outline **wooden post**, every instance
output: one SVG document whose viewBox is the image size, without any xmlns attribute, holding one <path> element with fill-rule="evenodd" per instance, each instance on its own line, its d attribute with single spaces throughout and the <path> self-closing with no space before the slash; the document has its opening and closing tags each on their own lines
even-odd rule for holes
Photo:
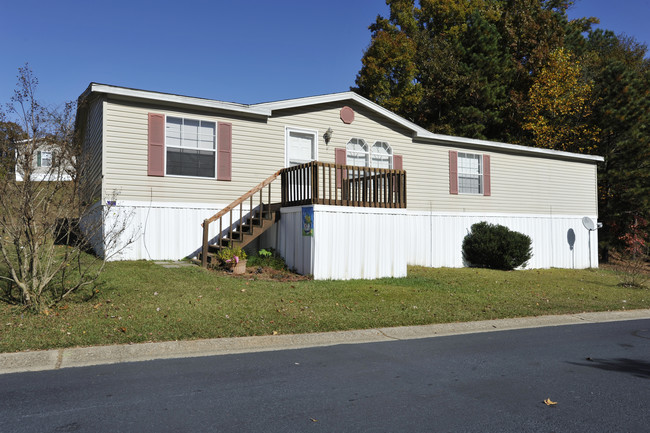
<svg viewBox="0 0 650 433">
<path fill-rule="evenodd" d="M 318 166 L 313 162 L 310 164 L 311 174 L 312 191 L 311 204 L 318 203 L 319 196 L 318 171 Z"/>
<path fill-rule="evenodd" d="M 402 200 L 403 198 L 402 204 L 402 208 L 406 209 L 406 173 L 405 171 L 403 175 L 402 173 Z"/>
<path fill-rule="evenodd" d="M 243 201 L 239 206 L 240 214 L 239 223 L 240 241 L 244 240 L 243 239 L 243 229 L 242 225 L 243 221 Z"/>
<path fill-rule="evenodd" d="M 329 191 L 328 198 L 329 199 L 328 204 L 332 204 L 331 199 L 332 201 L 332 189 L 331 170 L 332 166 L 328 164 L 328 172 L 327 181 L 325 181 L 325 168 L 323 172 L 324 188 L 324 192 L 325 190 L 325 182 L 327 182 L 327 187 Z"/>
<path fill-rule="evenodd" d="M 281 206 L 285 207 L 286 203 L 286 197 L 285 193 L 286 181 L 286 173 L 284 170 L 281 175 Z"/>
<path fill-rule="evenodd" d="M 202 249 L 201 266 L 205 268 L 207 268 L 207 262 L 208 248 L 209 236 L 208 232 L 209 228 L 209 222 L 206 220 L 204 220 L 203 225 L 203 240 Z"/>
<path fill-rule="evenodd" d="M 233 215 L 232 208 L 229 212 L 230 216 L 229 236 L 229 247 L 232 248 L 233 244 L 232 239 L 233 239 L 232 235 L 233 231 Z"/>
<path fill-rule="evenodd" d="M 253 196 L 252 194 L 249 198 L 249 233 L 252 233 L 253 231 L 253 216 L 254 218 L 253 211 Z"/>
</svg>

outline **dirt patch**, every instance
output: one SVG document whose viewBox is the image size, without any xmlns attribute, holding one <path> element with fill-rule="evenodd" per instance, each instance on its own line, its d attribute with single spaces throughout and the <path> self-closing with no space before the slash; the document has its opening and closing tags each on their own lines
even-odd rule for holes
<svg viewBox="0 0 650 433">
<path fill-rule="evenodd" d="M 247 267 L 245 274 L 235 274 L 230 270 L 221 269 L 221 268 L 214 269 L 214 272 L 236 278 L 248 280 L 275 281 L 282 281 L 284 282 L 309 280 L 314 279 L 310 276 L 304 276 L 288 270 L 279 270 L 268 267 L 258 266 L 260 267 Z"/>
</svg>

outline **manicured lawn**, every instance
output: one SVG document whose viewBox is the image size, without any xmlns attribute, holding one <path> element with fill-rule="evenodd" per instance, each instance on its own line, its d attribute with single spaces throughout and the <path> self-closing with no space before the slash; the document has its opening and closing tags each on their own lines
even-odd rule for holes
<svg viewBox="0 0 650 433">
<path fill-rule="evenodd" d="M 18 308 L 0 304 L 0 352 L 123 343 L 259 335 L 285 334 L 438 323 L 579 312 L 650 308 L 650 289 L 621 287 L 616 273 L 603 270 L 538 270 L 507 272 L 478 269 L 437 269 L 410 267 L 407 278 L 366 281 L 259 281 L 251 273 L 245 278 L 236 278 L 203 270 L 197 267 L 166 269 L 151 262 L 133 262 L 110 263 L 101 278 L 102 284 L 94 298 L 84 302 L 81 295 L 40 316 L 25 312 Z"/>
</svg>

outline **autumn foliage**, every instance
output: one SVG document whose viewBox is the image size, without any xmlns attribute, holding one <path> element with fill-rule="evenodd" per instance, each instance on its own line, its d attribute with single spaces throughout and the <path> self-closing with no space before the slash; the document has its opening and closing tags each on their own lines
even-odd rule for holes
<svg viewBox="0 0 650 433">
<path fill-rule="evenodd" d="M 646 46 L 626 36 L 591 28 L 599 19 L 591 17 L 570 20 L 566 12 L 574 2 L 563 0 L 467 0 L 388 0 L 390 16 L 379 16 L 371 26 L 371 41 L 362 58 L 362 67 L 357 75 L 355 91 L 436 133 L 491 140 L 565 151 L 602 155 L 606 161 L 598 167 L 599 199 L 599 219 L 605 224 L 599 232 L 600 251 L 606 262 L 610 248 L 624 249 L 623 235 L 634 216 L 650 220 L 650 124 L 650 62 Z"/>
</svg>

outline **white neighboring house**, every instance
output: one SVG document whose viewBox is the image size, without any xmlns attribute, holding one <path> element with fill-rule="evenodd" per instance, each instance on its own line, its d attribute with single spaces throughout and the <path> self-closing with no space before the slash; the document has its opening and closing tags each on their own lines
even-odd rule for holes
<svg viewBox="0 0 650 433">
<path fill-rule="evenodd" d="M 56 180 L 63 181 L 71 181 L 70 171 L 72 167 L 69 163 L 59 163 L 56 159 L 60 153 L 54 145 L 44 142 L 35 150 L 32 165 L 32 172 L 30 177 L 32 181 L 52 181 Z M 15 169 L 15 177 L 16 181 L 24 181 L 24 174 L 20 164 L 16 164 Z M 20 157 L 19 149 L 16 149 L 16 161 L 19 161 Z"/>
<path fill-rule="evenodd" d="M 120 217 L 130 222 L 129 236 L 138 238 L 115 258 L 126 260 L 196 257 L 207 240 L 220 243 L 225 233 L 216 219 L 203 234 L 202 222 L 223 211 L 236 219 L 243 213 L 239 203 L 249 204 L 248 194 L 274 177 L 268 203 L 281 206 L 279 220 L 252 244 L 251 248 L 273 247 L 283 256 L 289 267 L 319 279 L 399 277 L 406 275 L 407 264 L 434 267 L 463 267 L 461 244 L 471 225 L 480 221 L 501 224 L 532 237 L 533 254 L 528 268 L 585 268 L 598 265 L 596 232 L 583 227 L 583 217 L 597 221 L 597 165 L 603 157 L 435 134 L 354 93 L 347 92 L 248 105 L 94 83 L 78 98 L 77 127 L 82 138 L 83 156 L 90 162 L 82 182 L 87 201 L 93 204 L 105 227 Z M 309 216 L 311 235 L 303 233 L 305 215 Z M 289 195 L 297 191 L 306 195 L 294 201 Z M 107 246 L 96 243 L 93 247 L 101 254 Z"/>
</svg>

